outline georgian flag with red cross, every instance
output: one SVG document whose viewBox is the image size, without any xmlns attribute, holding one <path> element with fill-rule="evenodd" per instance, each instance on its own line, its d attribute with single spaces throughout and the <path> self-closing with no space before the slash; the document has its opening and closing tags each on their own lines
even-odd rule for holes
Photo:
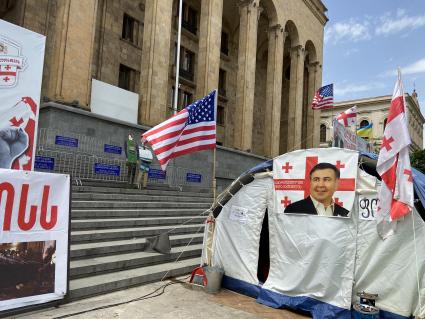
<svg viewBox="0 0 425 319">
<path fill-rule="evenodd" d="M 356 105 L 341 113 L 336 116 L 336 120 L 340 123 L 346 127 L 354 125 L 356 125 L 357 113 L 357 107 Z"/>
<path fill-rule="evenodd" d="M 384 239 L 393 234 L 395 230 L 396 225 L 395 221 L 412 211 L 414 197 L 413 188 L 413 180 L 409 155 L 409 146 L 411 142 L 406 119 L 404 93 L 400 70 L 399 72 L 388 115 L 380 152 L 376 169 L 382 179 L 382 183 L 379 192 L 379 204 L 377 218 L 377 227 L 379 235 Z"/>
<path fill-rule="evenodd" d="M 317 163 L 327 162 L 336 166 L 340 172 L 340 178 L 337 189 L 333 197 L 334 202 L 351 212 L 354 203 L 357 172 L 358 166 L 358 155 L 357 151 L 339 148 L 324 148 L 322 149 L 314 149 L 300 150 L 285 154 L 275 158 L 273 162 L 273 174 L 275 194 L 275 204 L 279 213 L 283 213 L 286 207 L 290 204 L 310 196 L 310 171 Z"/>
</svg>

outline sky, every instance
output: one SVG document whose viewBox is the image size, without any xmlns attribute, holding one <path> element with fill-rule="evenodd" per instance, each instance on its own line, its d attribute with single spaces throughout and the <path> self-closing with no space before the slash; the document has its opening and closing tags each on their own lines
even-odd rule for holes
<svg viewBox="0 0 425 319">
<path fill-rule="evenodd" d="M 425 112 L 425 0 L 322 0 L 328 10 L 327 15 L 329 20 L 325 27 L 324 59 L 323 64 L 323 85 L 334 82 L 334 97 L 336 101 L 340 101 L 386 95 L 392 95 L 396 79 L 397 67 L 401 68 L 405 92 L 411 94 L 415 86 L 423 115 Z"/>
</svg>

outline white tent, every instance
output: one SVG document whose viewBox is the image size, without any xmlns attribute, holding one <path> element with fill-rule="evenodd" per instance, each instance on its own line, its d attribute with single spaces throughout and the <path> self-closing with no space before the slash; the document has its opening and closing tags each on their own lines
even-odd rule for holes
<svg viewBox="0 0 425 319">
<path fill-rule="evenodd" d="M 351 308 L 358 300 L 356 293 L 362 291 L 379 294 L 376 305 L 380 310 L 380 318 L 409 318 L 413 315 L 421 318 L 425 313 L 424 283 L 425 259 L 425 224 L 415 207 L 414 212 L 398 222 L 396 234 L 384 241 L 378 236 L 374 218 L 362 216 L 363 211 L 359 204 L 365 198 L 377 197 L 378 179 L 365 171 L 371 171 L 370 166 L 360 160 L 358 170 L 354 204 L 349 218 L 333 218 L 311 215 L 283 214 L 277 205 L 270 162 L 251 172 L 244 174 L 219 196 L 217 205 L 212 208 L 215 217 L 215 230 L 211 233 L 211 226 L 206 230 L 202 262 L 223 268 L 225 273 L 222 286 L 256 298 L 258 302 L 275 308 L 289 308 L 310 312 L 313 318 L 351 318 Z M 265 264 L 267 269 L 270 264 L 267 279 L 262 276 Z M 259 279 L 266 279 L 263 284 Z"/>
</svg>

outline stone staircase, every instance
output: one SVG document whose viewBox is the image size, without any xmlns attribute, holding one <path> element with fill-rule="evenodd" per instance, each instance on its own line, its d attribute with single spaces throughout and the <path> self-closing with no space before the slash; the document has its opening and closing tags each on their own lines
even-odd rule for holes
<svg viewBox="0 0 425 319">
<path fill-rule="evenodd" d="M 70 300 L 80 299 L 92 295 L 100 294 L 137 285 L 160 280 L 164 278 L 188 274 L 199 264 L 202 246 L 204 223 L 206 216 L 204 212 L 210 207 L 213 200 L 212 193 L 206 190 L 181 191 L 164 186 L 151 186 L 146 190 L 130 189 L 124 184 L 113 182 L 84 182 L 82 186 L 72 186 L 70 269 Z M 169 255 L 145 250 L 148 246 L 147 237 L 155 236 L 168 231 L 172 249 Z"/>
</svg>

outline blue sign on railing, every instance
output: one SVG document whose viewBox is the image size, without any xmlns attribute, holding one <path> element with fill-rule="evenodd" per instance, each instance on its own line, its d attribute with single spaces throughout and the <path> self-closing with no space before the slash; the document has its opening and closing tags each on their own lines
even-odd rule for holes
<svg viewBox="0 0 425 319">
<path fill-rule="evenodd" d="M 69 147 L 78 147 L 78 139 L 70 137 L 60 136 L 56 135 L 55 140 L 55 144 L 57 145 L 61 145 Z"/>
<path fill-rule="evenodd" d="M 148 173 L 149 180 L 150 179 L 160 179 L 165 180 L 166 178 L 166 172 L 159 169 L 150 169 Z"/>
<path fill-rule="evenodd" d="M 188 182 L 201 183 L 202 177 L 202 175 L 201 174 L 191 173 L 187 173 L 186 176 L 186 181 Z"/>
<path fill-rule="evenodd" d="M 49 157 L 37 156 L 35 158 L 35 169 L 39 169 L 54 170 L 55 160 L 53 157 Z"/>
<path fill-rule="evenodd" d="M 120 176 L 120 166 L 118 165 L 112 165 L 99 163 L 95 163 L 94 166 L 94 171 L 96 174 L 111 175 L 116 176 Z"/>
<path fill-rule="evenodd" d="M 104 145 L 104 152 L 107 153 L 117 154 L 121 155 L 122 153 L 122 147 L 113 145 L 105 144 Z"/>
</svg>

